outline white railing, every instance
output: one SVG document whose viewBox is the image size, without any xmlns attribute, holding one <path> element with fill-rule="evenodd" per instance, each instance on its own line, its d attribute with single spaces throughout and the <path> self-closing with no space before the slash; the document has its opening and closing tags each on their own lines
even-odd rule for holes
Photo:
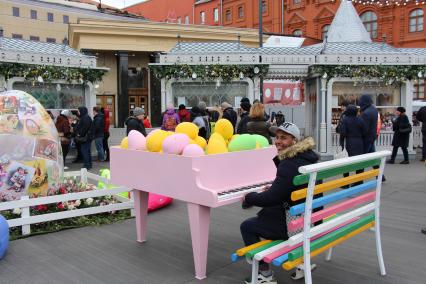
<svg viewBox="0 0 426 284">
<path fill-rule="evenodd" d="M 21 218 L 7 220 L 9 227 L 13 227 L 22 226 L 22 234 L 27 235 L 31 233 L 30 225 L 32 224 L 70 218 L 107 212 L 134 208 L 134 204 L 132 199 L 128 199 L 121 197 L 116 194 L 123 192 L 129 192 L 130 189 L 123 187 L 115 187 L 108 189 L 100 189 L 81 192 L 58 195 L 29 199 L 29 196 L 23 196 L 20 200 L 4 202 L 0 203 L 0 212 L 6 210 L 21 209 Z M 30 216 L 30 207 L 40 205 L 63 202 L 74 200 L 84 199 L 105 196 L 116 195 L 114 198 L 121 203 L 102 205 L 79 209 L 70 210 L 52 213 Z M 85 183 L 89 180 L 105 182 L 103 183 L 107 186 L 111 186 L 108 179 L 99 176 L 91 173 L 84 168 L 80 171 L 68 172 L 64 172 L 64 177 L 76 177 L 80 176 L 81 182 Z"/>
</svg>

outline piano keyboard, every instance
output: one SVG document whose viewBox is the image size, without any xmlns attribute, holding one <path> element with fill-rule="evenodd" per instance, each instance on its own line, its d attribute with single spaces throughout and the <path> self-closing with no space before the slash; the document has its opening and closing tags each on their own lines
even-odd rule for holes
<svg viewBox="0 0 426 284">
<path fill-rule="evenodd" d="M 246 194 L 250 192 L 254 192 L 259 191 L 265 187 L 266 186 L 271 186 L 273 181 L 267 181 L 269 182 L 265 182 L 251 185 L 239 188 L 232 189 L 218 193 L 218 201 L 223 201 L 235 198 L 241 197 Z"/>
</svg>

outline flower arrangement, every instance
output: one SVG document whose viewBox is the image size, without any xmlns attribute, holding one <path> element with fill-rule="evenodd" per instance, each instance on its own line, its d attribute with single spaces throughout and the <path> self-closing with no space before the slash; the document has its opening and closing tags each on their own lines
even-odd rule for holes
<svg viewBox="0 0 426 284">
<path fill-rule="evenodd" d="M 62 230 L 90 225 L 97 225 L 114 223 L 114 222 L 130 218 L 130 210 L 122 210 L 90 215 L 40 223 L 31 225 L 31 235 L 53 232 Z M 117 203 L 117 200 L 111 195 L 97 197 L 53 203 L 37 205 L 30 208 L 30 214 L 31 216 L 85 208 L 97 206 L 102 206 Z M 48 190 L 48 196 L 59 195 L 94 190 L 98 189 L 95 185 L 87 183 L 83 183 L 75 177 L 63 179 L 63 182 L 56 187 L 53 187 Z M 15 208 L 16 209 L 3 211 L 0 213 L 7 219 L 19 218 L 22 213 L 21 209 Z M 21 236 L 21 227 L 13 227 L 10 232 L 12 240 L 28 236 Z M 6 197 L 0 194 L 0 202 L 6 201 Z M 30 198 L 36 198 L 40 196 L 33 194 Z"/>
</svg>

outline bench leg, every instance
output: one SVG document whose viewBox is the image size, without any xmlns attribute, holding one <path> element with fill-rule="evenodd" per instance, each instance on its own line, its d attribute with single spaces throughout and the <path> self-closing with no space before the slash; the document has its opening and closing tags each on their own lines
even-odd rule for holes
<svg viewBox="0 0 426 284">
<path fill-rule="evenodd" d="M 133 190 L 134 198 L 135 222 L 136 221 L 137 242 L 145 242 L 146 240 L 147 217 L 148 209 L 148 203 L 149 193 L 144 191 L 138 190 L 134 189 L 136 190 Z"/>
<path fill-rule="evenodd" d="M 329 248 L 331 249 L 328 249 L 325 259 L 326 261 L 330 261 L 332 256 L 333 248 Z"/>
<path fill-rule="evenodd" d="M 380 270 L 382 276 L 386 275 L 386 271 L 384 263 L 382 251 L 381 242 L 380 225 L 379 218 L 376 217 L 375 226 L 375 234 L 376 244 L 377 254 Z"/>
<path fill-rule="evenodd" d="M 258 280 L 259 266 L 259 262 L 253 258 L 252 261 L 252 271 L 251 280 L 251 284 L 258 284 Z"/>
</svg>

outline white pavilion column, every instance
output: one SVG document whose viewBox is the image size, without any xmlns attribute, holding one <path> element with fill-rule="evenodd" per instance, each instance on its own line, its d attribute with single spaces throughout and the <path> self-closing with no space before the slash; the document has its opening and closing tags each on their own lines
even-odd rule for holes
<svg viewBox="0 0 426 284">
<path fill-rule="evenodd" d="M 252 102 L 255 99 L 259 99 L 260 101 L 260 78 L 257 76 L 253 78 L 253 86 L 254 84 L 253 91 L 254 99 L 251 99 Z"/>
<path fill-rule="evenodd" d="M 325 75 L 321 80 L 321 114 L 320 131 L 319 135 L 320 139 L 320 147 L 319 149 L 321 153 L 326 153 L 327 151 L 327 133 L 326 112 L 326 107 L 327 87 L 327 79 Z"/>
<path fill-rule="evenodd" d="M 401 105 L 405 107 L 406 111 L 406 114 L 411 124 L 412 124 L 412 112 L 413 114 L 412 108 L 414 84 L 414 82 L 410 80 L 407 80 L 405 84 L 405 88 L 403 90 L 401 98 Z M 413 132 L 411 132 L 410 135 L 408 150 L 410 154 L 415 154 L 415 151 L 413 151 Z"/>
<path fill-rule="evenodd" d="M 167 102 L 166 101 L 166 96 L 167 91 L 166 88 L 166 79 L 162 78 L 164 79 L 161 79 L 161 112 L 164 112 L 166 109 Z"/>
</svg>

